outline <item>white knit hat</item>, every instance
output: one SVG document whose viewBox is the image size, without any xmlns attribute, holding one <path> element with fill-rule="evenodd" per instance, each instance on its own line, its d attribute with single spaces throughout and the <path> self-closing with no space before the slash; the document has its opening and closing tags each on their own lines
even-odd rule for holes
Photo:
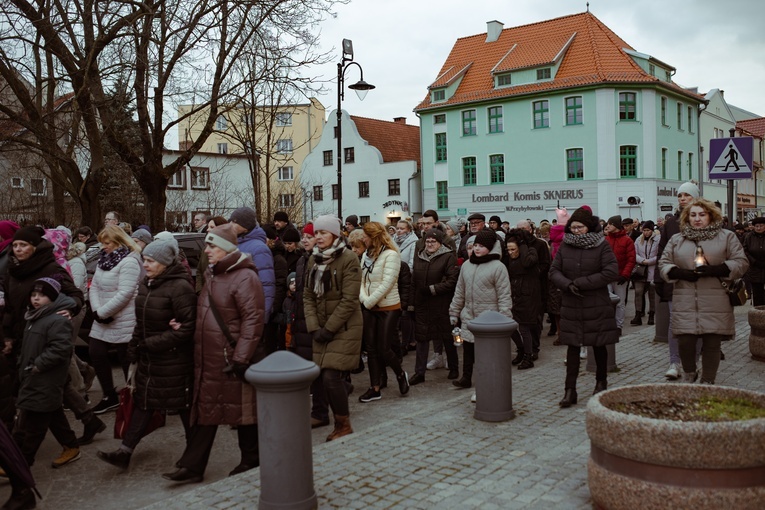
<svg viewBox="0 0 765 510">
<path fill-rule="evenodd" d="M 337 237 L 341 237 L 340 222 L 337 218 L 332 215 L 324 215 L 316 218 L 313 223 L 314 232 L 321 230 L 323 230 L 331 233 Z"/>
<path fill-rule="evenodd" d="M 681 193 L 686 193 L 690 195 L 694 198 L 699 198 L 700 194 L 699 188 L 694 182 L 688 181 L 679 186 L 677 193 L 678 195 Z"/>
</svg>

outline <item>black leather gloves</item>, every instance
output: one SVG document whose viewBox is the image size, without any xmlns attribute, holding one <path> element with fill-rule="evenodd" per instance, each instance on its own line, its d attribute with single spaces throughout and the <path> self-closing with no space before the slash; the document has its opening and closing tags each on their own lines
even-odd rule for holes
<svg viewBox="0 0 765 510">
<path fill-rule="evenodd" d="M 695 272 L 701 276 L 707 276 L 724 278 L 729 276 L 730 272 L 730 268 L 725 264 L 711 265 L 704 265 L 697 268 Z"/>
<path fill-rule="evenodd" d="M 324 328 L 318 330 L 313 332 L 313 340 L 321 344 L 325 344 L 328 343 L 334 339 L 334 334 Z"/>
<path fill-rule="evenodd" d="M 700 275 L 696 272 L 692 270 L 688 269 L 682 269 L 676 266 L 675 265 L 668 273 L 669 278 L 675 280 L 683 280 L 692 282 L 696 282 Z"/>
</svg>

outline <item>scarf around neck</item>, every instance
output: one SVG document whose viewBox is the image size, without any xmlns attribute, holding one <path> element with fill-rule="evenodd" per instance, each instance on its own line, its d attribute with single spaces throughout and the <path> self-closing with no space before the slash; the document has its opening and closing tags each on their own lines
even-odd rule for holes
<svg viewBox="0 0 765 510">
<path fill-rule="evenodd" d="M 689 225 L 684 225 L 681 229 L 681 234 L 683 237 L 692 241 L 701 241 L 713 239 L 722 229 L 722 223 L 717 223 L 711 224 L 705 227 L 697 228 L 692 227 Z"/>
<path fill-rule="evenodd" d="M 344 251 L 345 247 L 344 243 L 341 238 L 336 238 L 332 245 L 322 251 L 316 246 L 314 247 L 313 254 L 315 265 L 311 272 L 310 279 L 310 283 L 317 298 L 320 298 L 330 287 L 330 275 L 326 268 Z"/>
<path fill-rule="evenodd" d="M 572 233 L 565 233 L 563 241 L 564 243 L 582 249 L 590 249 L 598 246 L 604 242 L 605 238 L 603 232 L 588 232 L 588 233 L 576 235 Z"/>
<path fill-rule="evenodd" d="M 119 262 L 127 256 L 131 252 L 128 248 L 123 246 L 109 253 L 102 250 L 98 262 L 98 267 L 105 271 L 109 271 L 118 265 Z"/>
<path fill-rule="evenodd" d="M 497 253 L 491 253 L 491 252 L 486 255 L 478 257 L 475 253 L 472 253 L 469 259 L 470 262 L 477 265 L 489 262 L 493 260 L 500 260 L 501 256 Z"/>
</svg>

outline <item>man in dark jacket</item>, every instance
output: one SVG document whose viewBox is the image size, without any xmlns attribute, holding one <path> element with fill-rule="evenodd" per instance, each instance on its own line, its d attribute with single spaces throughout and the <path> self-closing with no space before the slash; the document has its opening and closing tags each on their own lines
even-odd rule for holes
<svg viewBox="0 0 765 510">
<path fill-rule="evenodd" d="M 285 231 L 281 238 L 283 244 L 285 249 L 285 257 L 288 267 L 288 272 L 295 272 L 297 263 L 301 257 L 303 252 L 301 245 L 301 236 L 296 229 L 292 228 Z"/>
<path fill-rule="evenodd" d="M 282 320 L 283 309 L 282 306 L 287 294 L 287 287 L 288 283 L 287 279 L 289 272 L 287 261 L 285 257 L 286 251 L 275 229 L 269 225 L 262 228 L 266 232 L 267 244 L 271 252 L 273 259 L 275 278 L 275 294 L 272 311 L 264 330 L 264 339 L 266 347 L 266 352 L 269 354 L 277 350 L 283 350 L 285 347 L 285 338 L 279 334 L 279 325 Z"/>
<path fill-rule="evenodd" d="M 533 351 L 531 355 L 532 361 L 537 361 L 541 343 L 542 320 L 547 309 L 548 287 L 548 276 L 551 263 L 551 257 L 548 244 L 543 240 L 536 237 L 533 232 L 531 224 L 526 220 L 522 220 L 517 223 L 517 228 L 523 231 L 522 239 L 525 243 L 536 251 L 538 259 L 538 265 L 541 296 L 541 306 L 538 326 L 531 329 L 533 344 Z"/>
<path fill-rule="evenodd" d="M 630 278 L 633 269 L 636 263 L 636 255 L 633 242 L 629 237 L 624 229 L 621 215 L 610 217 L 604 230 L 607 235 L 606 239 L 615 255 L 619 266 L 619 280 L 612 285 L 613 292 L 619 296 L 620 301 L 616 308 L 616 318 L 617 326 L 621 335 L 625 314 L 625 307 Z"/>
<path fill-rule="evenodd" d="M 505 235 L 503 231 L 493 231 L 486 223 L 486 218 L 484 214 L 480 213 L 473 213 L 468 217 L 469 233 L 461 238 L 460 245 L 457 253 L 458 257 L 466 260 L 468 259 L 467 246 L 467 242 L 469 238 L 483 230 L 486 230 L 495 233 L 497 240 L 501 243 L 502 249 L 502 259 L 503 264 L 507 265 L 507 253 L 504 247 L 504 241 Z"/>
<path fill-rule="evenodd" d="M 432 228 L 436 228 L 445 233 L 444 226 L 439 221 L 439 217 L 436 211 L 432 210 L 426 210 L 418 222 L 418 226 L 421 228 L 420 237 L 415 245 L 415 254 L 421 252 L 425 247 L 425 240 L 423 234 Z M 443 244 L 448 248 L 456 252 L 457 247 L 452 238 L 448 236 L 445 236 Z"/>
</svg>

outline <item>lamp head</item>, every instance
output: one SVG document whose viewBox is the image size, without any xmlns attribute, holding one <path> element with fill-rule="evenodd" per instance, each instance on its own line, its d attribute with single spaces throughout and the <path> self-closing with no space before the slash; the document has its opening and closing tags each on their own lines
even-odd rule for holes
<svg viewBox="0 0 765 510">
<path fill-rule="evenodd" d="M 343 59 L 353 60 L 353 45 L 351 39 L 343 39 L 342 44 Z"/>
<path fill-rule="evenodd" d="M 354 84 L 348 86 L 348 88 L 354 90 L 359 98 L 362 102 L 368 91 L 374 89 L 375 86 L 364 81 L 365 80 L 361 80 Z"/>
</svg>

